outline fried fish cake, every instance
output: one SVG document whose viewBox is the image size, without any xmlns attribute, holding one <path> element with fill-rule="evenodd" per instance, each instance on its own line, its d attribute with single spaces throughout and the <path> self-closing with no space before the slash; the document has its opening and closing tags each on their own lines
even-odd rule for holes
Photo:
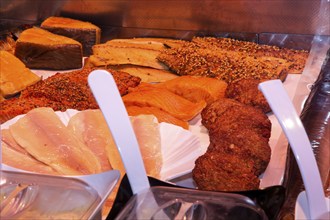
<svg viewBox="0 0 330 220">
<path fill-rule="evenodd" d="M 269 138 L 271 133 L 271 123 L 267 116 L 262 111 L 251 106 L 248 106 L 231 99 L 219 99 L 212 103 L 205 108 L 204 109 L 201 114 L 202 119 L 202 123 L 208 130 L 210 134 L 219 132 L 217 130 L 221 129 L 222 131 L 229 132 L 232 130 L 236 130 L 246 128 L 254 130 L 265 138 Z"/>
<path fill-rule="evenodd" d="M 247 105 L 251 105 L 252 106 L 260 109 L 265 113 L 267 113 L 271 111 L 271 109 L 267 101 L 261 91 L 258 90 L 258 86 L 261 81 L 262 83 L 262 80 L 254 79 L 250 78 L 252 79 L 241 79 L 231 83 L 227 86 L 225 93 L 226 98 L 229 98 L 237 100 L 237 101 Z"/>
<path fill-rule="evenodd" d="M 211 129 L 212 130 L 214 123 L 216 123 L 218 117 L 224 113 L 228 108 L 235 106 L 242 106 L 242 104 L 235 100 L 227 98 L 221 98 L 209 104 L 205 107 L 201 113 L 202 123 L 207 129 Z"/>
<path fill-rule="evenodd" d="M 221 191 L 232 191 L 251 190 L 258 189 L 260 181 L 254 173 L 253 163 L 249 160 L 244 160 L 240 154 L 236 154 L 233 152 L 220 151 L 209 149 L 206 153 L 198 158 L 195 162 L 195 166 L 192 172 L 193 178 L 198 188 L 202 190 Z"/>
<path fill-rule="evenodd" d="M 212 149 L 217 151 L 226 152 L 230 151 L 240 155 L 243 161 L 253 161 L 254 172 L 257 176 L 264 172 L 268 165 L 270 160 L 271 154 L 271 149 L 268 142 L 267 138 L 263 137 L 255 131 L 246 128 L 244 129 L 239 128 L 236 130 L 227 131 L 219 129 L 217 133 L 212 133 L 210 137 L 210 145 L 207 149 Z"/>
<path fill-rule="evenodd" d="M 264 137 L 268 139 L 271 134 L 271 123 L 268 117 L 262 112 L 260 110 L 250 106 L 233 106 L 235 107 L 228 108 L 222 115 L 217 118 L 215 128 L 209 132 L 212 133 L 219 129 L 222 131 L 234 133 L 244 129 L 252 130 Z"/>
</svg>

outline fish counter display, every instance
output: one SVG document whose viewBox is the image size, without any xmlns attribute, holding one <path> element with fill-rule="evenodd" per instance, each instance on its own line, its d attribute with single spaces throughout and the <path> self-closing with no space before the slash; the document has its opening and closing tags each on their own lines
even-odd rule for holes
<svg viewBox="0 0 330 220">
<path fill-rule="evenodd" d="M 258 89 L 258 84 L 268 80 L 281 79 L 292 101 L 297 95 L 308 97 L 310 90 L 297 92 L 305 66 L 311 51 L 297 50 L 220 37 L 194 37 L 190 40 L 153 37 L 143 37 L 119 39 L 113 39 L 103 43 L 99 41 L 100 33 L 93 30 L 96 26 L 75 25 L 82 21 L 61 17 L 52 17 L 55 28 L 43 26 L 26 28 L 14 42 L 10 37 L 1 43 L 0 61 L 4 63 L 8 56 L 20 59 L 11 61 L 20 64 L 23 71 L 30 70 L 33 75 L 27 75 L 20 71 L 15 72 L 1 68 L 1 75 L 9 76 L 1 79 L 1 103 L 2 163 L 14 169 L 53 175 L 85 175 L 99 173 L 114 169 L 119 170 L 122 178 L 125 174 L 125 169 L 122 163 L 117 149 L 87 82 L 87 78 L 90 72 L 97 69 L 107 70 L 114 78 L 137 137 L 147 173 L 151 177 L 177 184 L 184 187 L 215 191 L 228 192 L 256 190 L 277 185 L 282 185 L 286 170 L 288 143 L 266 100 Z M 104 206 L 103 217 L 107 216 L 113 204 L 119 185 L 118 183 Z M 76 41 L 79 49 L 68 57 L 68 51 L 76 47 L 61 43 L 64 37 Z M 65 30 L 73 28 L 88 29 L 79 34 L 79 40 L 76 35 L 67 36 Z M 16 87 L 10 92 L 4 92 L 6 87 Z M 64 62 L 74 66 L 60 66 Z M 87 40 L 92 36 L 93 43 Z M 303 105 L 303 100 L 296 104 Z"/>
</svg>

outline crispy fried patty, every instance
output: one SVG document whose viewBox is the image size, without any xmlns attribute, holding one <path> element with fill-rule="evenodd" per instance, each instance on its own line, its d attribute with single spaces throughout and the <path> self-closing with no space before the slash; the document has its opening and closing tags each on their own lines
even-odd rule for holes
<svg viewBox="0 0 330 220">
<path fill-rule="evenodd" d="M 267 101 L 263 95 L 261 91 L 258 90 L 258 84 L 263 81 L 256 79 L 241 79 L 231 83 L 227 86 L 225 93 L 225 96 L 228 98 L 234 99 L 244 104 L 253 106 L 260 109 L 265 113 L 267 113 L 271 111 L 271 109 Z"/>
<path fill-rule="evenodd" d="M 193 170 L 193 178 L 198 188 L 203 190 L 226 191 L 249 190 L 259 188 L 259 181 L 258 176 L 264 172 L 270 160 L 271 153 L 271 149 L 268 142 L 271 132 L 271 123 L 267 116 L 259 109 L 244 104 L 232 99 L 224 98 L 216 101 L 208 105 L 201 113 L 202 123 L 208 130 L 210 139 L 210 143 L 206 153 L 198 158 L 195 162 L 195 166 Z"/>
<path fill-rule="evenodd" d="M 221 191 L 234 191 L 249 190 L 258 189 L 260 181 L 254 173 L 253 163 L 248 160 L 244 160 L 240 155 L 233 152 L 219 151 L 209 149 L 206 153 L 198 158 L 195 162 L 195 166 L 192 172 L 193 178 L 198 188 L 202 190 Z"/>
<path fill-rule="evenodd" d="M 233 150 L 233 148 L 236 148 L 236 153 L 241 155 L 244 161 L 249 160 L 253 160 L 254 171 L 255 175 L 259 175 L 264 172 L 267 167 L 270 160 L 271 154 L 271 149 L 268 142 L 268 138 L 265 138 L 255 131 L 245 128 L 241 129 L 239 128 L 236 130 L 231 130 L 229 133 L 224 130 L 219 130 L 210 137 L 210 144 L 209 149 L 213 149 L 219 151 L 224 151 Z"/>
<path fill-rule="evenodd" d="M 271 129 L 271 123 L 267 116 L 262 111 L 251 106 L 248 106 L 231 99 L 219 99 L 209 105 L 202 111 L 201 115 L 202 119 L 202 123 L 208 130 L 210 135 L 214 133 L 218 133 L 220 128 L 223 131 L 229 132 L 240 129 L 244 128 L 251 129 L 262 135 L 263 137 L 268 138 L 270 137 Z"/>
</svg>

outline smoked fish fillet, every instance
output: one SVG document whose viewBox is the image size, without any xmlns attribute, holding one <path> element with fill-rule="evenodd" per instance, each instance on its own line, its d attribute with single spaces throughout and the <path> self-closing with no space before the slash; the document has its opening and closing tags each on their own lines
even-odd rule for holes
<svg viewBox="0 0 330 220">
<path fill-rule="evenodd" d="M 146 115 L 154 115 L 157 119 L 159 123 L 164 122 L 176 125 L 188 130 L 189 128 L 189 123 L 186 121 L 181 120 L 176 118 L 170 114 L 158 108 L 154 107 L 147 107 L 131 106 L 127 106 L 126 109 L 128 113 L 129 116 Z"/>
<path fill-rule="evenodd" d="M 85 110 L 78 113 L 71 117 L 67 126 L 69 130 L 81 140 L 82 140 L 89 149 L 96 155 L 100 162 L 101 166 L 102 172 L 112 169 L 110 162 L 112 148 L 117 148 L 113 140 L 110 132 L 105 121 L 101 111 L 97 110 Z"/>
<path fill-rule="evenodd" d="M 213 78 L 206 77 L 188 76 L 182 76 L 162 83 L 157 84 L 157 86 L 168 89 L 170 91 L 189 100 L 193 102 L 198 102 L 202 100 L 206 101 L 208 104 L 216 100 L 225 96 L 225 92 L 228 84 L 224 81 Z"/>
<path fill-rule="evenodd" d="M 83 48 L 83 56 L 89 56 L 92 52 L 92 46 L 100 43 L 101 37 L 101 29 L 97 26 L 89 22 L 69 18 L 65 17 L 58 17 L 52 16 L 49 17 L 41 23 L 40 27 L 51 32 L 55 34 L 62 35 L 73 39 L 81 43 Z"/>
<path fill-rule="evenodd" d="M 179 47 L 183 44 L 184 40 L 173 39 L 167 38 L 153 38 L 143 37 L 142 38 L 138 38 L 118 39 L 113 39 L 106 42 L 108 44 L 116 45 L 125 44 L 128 46 L 135 47 L 144 48 L 148 48 L 156 50 L 162 50 L 168 48 Z"/>
<path fill-rule="evenodd" d="M 130 47 L 119 47 L 108 44 L 98 44 L 93 46 L 93 55 L 89 56 L 89 61 L 95 66 L 120 65 L 118 64 L 131 64 L 150 67 L 158 69 L 167 69 L 167 67 L 156 59 L 160 52 L 161 51 L 155 50 L 142 48 Z"/>
<path fill-rule="evenodd" d="M 212 47 L 201 47 L 193 42 L 186 42 L 185 45 L 180 48 L 172 48 L 161 51 L 161 52 L 157 59 L 165 64 L 178 75 L 186 75 L 201 76 L 220 79 L 228 83 L 241 79 L 251 78 L 258 79 L 281 79 L 283 82 L 288 74 L 288 69 L 291 63 L 283 59 L 269 56 L 257 57 L 256 58 L 245 53 L 234 51 L 225 50 L 214 46 Z"/>
<path fill-rule="evenodd" d="M 288 62 L 292 63 L 288 69 L 289 74 L 302 73 L 309 54 L 309 52 L 304 50 L 297 50 L 285 48 L 279 48 L 281 47 L 259 44 L 253 42 L 243 41 L 227 38 L 205 37 L 193 37 L 192 41 L 199 46 L 205 48 L 210 48 L 214 47 L 225 50 L 230 51 L 234 51 L 246 54 L 250 56 L 259 58 L 264 57 L 271 57 L 283 59 Z"/>
<path fill-rule="evenodd" d="M 153 107 L 158 108 L 166 112 L 179 119 L 187 121 L 193 119 L 196 115 L 200 113 L 206 105 L 206 101 L 201 101 L 197 103 L 194 103 L 184 98 L 173 93 L 166 89 L 158 88 L 154 88 L 150 89 L 144 89 L 135 91 L 128 94 L 122 97 L 126 107 L 128 106 Z"/>
<path fill-rule="evenodd" d="M 81 43 L 77 41 L 67 37 L 55 34 L 40 28 L 35 27 L 24 30 L 21 34 L 16 42 L 15 52 L 15 56 L 19 58 L 28 68 L 35 69 L 63 70 L 74 69 L 78 69 L 83 66 L 82 57 L 83 59 L 82 48 Z"/>
<path fill-rule="evenodd" d="M 125 65 L 118 65 L 108 66 L 112 69 L 114 69 L 118 71 L 122 71 L 128 73 L 133 76 L 135 76 L 141 78 L 141 82 L 152 83 L 159 82 L 163 82 L 179 77 L 179 76 L 175 74 L 168 70 L 162 70 L 153 68 L 127 64 L 128 65 L 123 64 Z"/>
<path fill-rule="evenodd" d="M 67 128 L 56 114 L 51 108 L 41 107 L 43 108 L 37 108 L 30 111 L 23 117 L 9 127 L 10 131 L 17 143 L 28 151 L 35 158 L 50 166 L 62 175 L 80 175 L 97 173 L 101 172 L 101 166 L 98 159 L 88 147 L 82 142 Z"/>
<path fill-rule="evenodd" d="M 12 148 L 4 142 L 2 142 L 2 162 L 7 165 L 18 169 L 29 171 L 37 173 L 52 175 L 59 175 L 59 173 L 51 167 L 23 153 L 17 151 Z"/>
<path fill-rule="evenodd" d="M 42 79 L 34 73 L 28 68 L 24 64 L 23 62 L 16 57 L 12 53 L 5 51 L 0 51 L 0 65 L 1 69 L 0 76 L 0 95 L 6 98 L 13 96 L 17 94 L 28 86 L 36 83 Z"/>
</svg>

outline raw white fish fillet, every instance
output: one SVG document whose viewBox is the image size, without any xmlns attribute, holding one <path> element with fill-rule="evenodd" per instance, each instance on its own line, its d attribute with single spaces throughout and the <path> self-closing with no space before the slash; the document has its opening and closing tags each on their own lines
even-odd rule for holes
<svg viewBox="0 0 330 220">
<path fill-rule="evenodd" d="M 16 168 L 23 170 L 44 174 L 59 175 L 59 173 L 49 166 L 35 159 L 30 156 L 15 150 L 6 144 L 6 143 L 2 142 L 2 162 L 7 165 Z"/>
<path fill-rule="evenodd" d="M 75 133 L 77 137 L 84 141 L 87 146 L 92 149 L 92 151 L 102 158 L 101 164 L 105 162 L 105 152 L 109 160 L 112 168 L 120 171 L 122 175 L 126 172 L 119 152 L 113 139 L 110 131 L 104 119 L 102 112 L 99 110 L 86 110 L 78 113 L 71 118 L 68 123 L 68 128 Z M 159 177 L 162 165 L 162 157 L 160 135 L 158 124 L 155 120 L 155 117 L 151 115 L 132 116 L 130 119 L 137 138 L 147 174 L 154 177 Z"/>
<path fill-rule="evenodd" d="M 69 130 L 51 108 L 37 108 L 28 112 L 25 116 L 21 118 L 15 123 L 9 127 L 10 131 L 17 143 L 28 151 L 35 158 L 50 166 L 58 172 L 65 175 L 80 175 L 97 173 L 101 172 L 101 166 L 99 161 L 92 151 Z"/>
<path fill-rule="evenodd" d="M 26 155 L 29 155 L 28 152 L 17 143 L 11 134 L 9 129 L 2 129 L 1 132 L 1 139 L 2 143 L 7 145 L 9 147 L 16 151 Z"/>
<path fill-rule="evenodd" d="M 155 121 L 155 117 L 151 115 L 138 115 L 140 116 L 131 117 L 131 122 L 139 144 L 146 171 L 148 175 L 158 178 L 160 177 L 160 172 L 162 167 L 163 161 L 162 157 L 161 142 L 160 137 L 159 124 Z"/>
<path fill-rule="evenodd" d="M 82 112 L 79 112 L 72 117 L 71 118 L 67 126 L 69 130 L 71 130 L 79 139 L 83 141 L 86 145 L 98 158 L 100 162 L 101 166 L 102 172 L 112 169 L 108 156 L 111 152 L 111 148 L 117 148 L 111 136 L 111 134 L 102 114 L 100 110 L 86 110 Z"/>
</svg>

